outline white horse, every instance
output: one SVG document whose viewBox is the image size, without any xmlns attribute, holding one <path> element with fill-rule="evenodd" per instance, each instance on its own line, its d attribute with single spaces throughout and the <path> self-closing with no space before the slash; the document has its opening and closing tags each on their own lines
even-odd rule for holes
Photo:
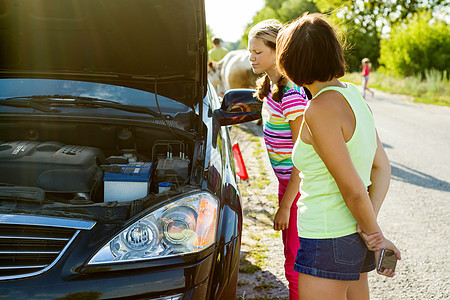
<svg viewBox="0 0 450 300">
<path fill-rule="evenodd" d="M 253 72 L 249 59 L 249 52 L 246 50 L 235 50 L 229 52 L 223 59 L 218 62 L 214 62 L 210 61 L 208 64 L 208 77 L 211 83 L 216 89 L 219 95 L 223 96 L 226 91 L 233 88 L 255 88 L 258 75 Z"/>
</svg>

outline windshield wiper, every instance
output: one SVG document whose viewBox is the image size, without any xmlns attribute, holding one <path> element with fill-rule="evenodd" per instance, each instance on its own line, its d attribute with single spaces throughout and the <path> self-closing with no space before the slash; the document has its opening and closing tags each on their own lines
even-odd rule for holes
<svg viewBox="0 0 450 300">
<path fill-rule="evenodd" d="M 122 104 L 115 101 L 87 97 L 68 95 L 32 95 L 34 96 L 16 97 L 5 98 L 0 100 L 0 105 L 23 107 L 30 107 L 47 112 L 61 112 L 53 107 L 49 108 L 41 105 L 44 104 L 57 104 L 61 105 L 68 104 L 80 106 L 94 106 L 110 108 L 131 112 L 148 114 L 158 118 L 164 118 L 164 116 L 157 112 L 147 107 Z M 58 100 L 56 99 L 64 99 L 64 101 Z"/>
<path fill-rule="evenodd" d="M 10 98 L 0 99 L 0 105 L 16 107 L 30 107 L 40 111 L 47 112 L 57 113 L 61 112 L 53 107 L 44 106 L 39 102 L 33 100 L 33 97 L 14 97 Z"/>
</svg>

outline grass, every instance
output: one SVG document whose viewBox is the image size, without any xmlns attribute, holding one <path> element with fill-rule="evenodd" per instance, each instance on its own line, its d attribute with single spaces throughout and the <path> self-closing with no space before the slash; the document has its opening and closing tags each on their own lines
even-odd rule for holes
<svg viewBox="0 0 450 300">
<path fill-rule="evenodd" d="M 253 274 L 256 272 L 261 270 L 261 268 L 248 262 L 249 263 L 243 263 L 242 260 L 239 267 L 239 271 L 242 273 Z M 242 285 L 244 285 L 243 283 Z"/>
<path fill-rule="evenodd" d="M 262 190 L 266 188 L 270 183 L 270 179 L 266 178 L 262 178 L 258 180 L 259 181 L 255 183 L 255 185 L 257 188 Z M 267 174 L 263 173 L 260 172 L 261 175 L 264 176 Z"/>
<path fill-rule="evenodd" d="M 254 287 L 254 290 L 257 290 L 260 291 L 274 288 L 277 287 L 269 283 L 263 282 Z"/>
<path fill-rule="evenodd" d="M 276 194 L 269 194 L 271 195 L 267 195 L 267 198 L 271 204 L 272 203 L 274 206 L 278 206 L 278 195 Z"/>
<path fill-rule="evenodd" d="M 262 146 L 260 141 L 259 140 L 255 142 L 255 149 L 253 153 L 258 162 L 259 172 L 260 178 L 256 181 L 255 185 L 257 189 L 262 190 L 266 188 L 269 184 L 271 180 L 266 176 L 268 175 L 264 167 L 264 163 L 262 158 L 262 154 L 265 151 Z"/>
<path fill-rule="evenodd" d="M 250 282 L 246 281 L 239 280 L 238 282 L 238 286 L 241 286 L 250 285 Z"/>
<path fill-rule="evenodd" d="M 267 259 L 267 247 L 261 243 L 261 236 L 252 233 L 250 237 L 254 244 L 251 248 L 253 248 L 243 257 L 241 257 L 240 264 L 240 272 L 252 274 L 260 270 L 266 264 L 265 260 Z M 255 145 L 253 153 L 258 162 L 259 172 L 258 177 L 251 181 L 249 187 L 241 187 L 241 192 L 245 190 L 248 195 L 247 189 L 251 189 L 255 195 L 260 195 L 260 191 L 270 184 L 270 180 L 264 167 L 262 155 L 265 151 L 262 146 L 260 140 L 257 138 L 251 138 Z M 262 212 L 251 209 L 244 209 L 244 213 L 247 218 L 251 218 L 258 222 L 261 222 L 269 217 Z M 247 133 L 251 133 L 248 130 Z"/>
<path fill-rule="evenodd" d="M 268 237 L 273 238 L 281 238 L 281 231 L 274 231 L 268 235 L 270 236 Z"/>
<path fill-rule="evenodd" d="M 242 273 L 253 274 L 261 270 L 261 267 L 251 263 L 247 258 L 250 254 L 251 253 L 247 253 L 247 254 L 241 257 L 240 260 L 239 271 Z M 241 285 L 245 285 L 245 283 L 241 281 Z M 248 281 L 247 284 L 249 284 Z"/>
<path fill-rule="evenodd" d="M 266 259 L 268 258 L 267 251 L 267 246 L 263 245 L 262 244 L 258 242 L 251 251 L 248 252 L 249 257 L 253 259 L 254 261 L 253 265 L 257 266 L 261 269 L 267 264 Z"/>
<path fill-rule="evenodd" d="M 281 238 L 281 233 L 278 231 L 272 231 L 267 235 L 261 235 L 261 232 L 254 228 L 267 228 L 271 229 L 274 215 L 278 206 L 278 198 L 277 194 L 262 195 L 262 191 L 270 184 L 269 170 L 266 170 L 263 160 L 263 155 L 265 155 L 265 148 L 260 139 L 252 134 L 251 130 L 243 130 L 245 133 L 250 134 L 250 139 L 253 144 L 253 150 L 252 154 L 257 162 L 258 171 L 250 181 L 244 183 L 240 182 L 239 184 L 242 195 L 249 196 L 249 195 L 266 198 L 267 203 L 274 208 L 274 212 L 265 210 L 261 207 L 252 207 L 244 208 L 244 212 L 245 220 L 243 225 L 249 236 L 249 240 L 242 244 L 251 250 L 241 252 L 240 264 L 239 269 L 240 273 L 252 274 L 255 279 L 255 286 L 248 282 L 242 280 L 238 282 L 239 287 L 249 285 L 259 294 L 264 294 L 268 291 L 277 287 L 269 282 L 264 282 L 259 275 L 265 266 L 269 263 L 268 256 L 269 249 L 264 240 L 268 236 L 271 238 Z M 259 299 L 270 300 L 280 299 L 279 297 L 263 296 L 259 296 L 248 298 L 245 294 L 237 299 L 257 300 Z M 252 231 L 248 231 L 250 227 Z"/>
<path fill-rule="evenodd" d="M 373 88 L 390 93 L 407 95 L 414 97 L 414 102 L 415 102 L 446 106 L 450 106 L 450 83 L 445 72 L 441 72 L 434 70 L 430 70 L 425 73 L 425 79 L 420 76 L 415 76 L 404 78 L 398 78 L 379 72 L 372 72 L 370 75 L 369 84 L 369 88 Z M 351 82 L 357 85 L 361 85 L 362 79 L 360 73 L 348 73 L 341 79 L 344 81 Z"/>
</svg>

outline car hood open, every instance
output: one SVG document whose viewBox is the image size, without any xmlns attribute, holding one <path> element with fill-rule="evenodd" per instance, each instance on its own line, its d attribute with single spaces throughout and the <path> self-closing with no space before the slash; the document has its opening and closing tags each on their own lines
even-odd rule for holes
<svg viewBox="0 0 450 300">
<path fill-rule="evenodd" d="M 204 0 L 19 0 L 2 0 L 0 7 L 0 78 L 44 78 L 89 81 L 129 87 L 157 93 L 181 102 L 191 107 L 200 102 L 206 93 L 206 66 L 207 60 Z"/>
</svg>

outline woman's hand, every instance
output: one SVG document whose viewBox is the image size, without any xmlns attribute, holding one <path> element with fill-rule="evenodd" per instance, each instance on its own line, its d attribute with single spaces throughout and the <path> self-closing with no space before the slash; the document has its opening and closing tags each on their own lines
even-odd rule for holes
<svg viewBox="0 0 450 300">
<path fill-rule="evenodd" d="M 274 227 L 273 225 L 274 230 L 284 230 L 288 228 L 289 224 L 290 212 L 290 208 L 288 208 L 280 207 L 277 212 L 274 219 Z"/>
<path fill-rule="evenodd" d="M 357 229 L 357 231 L 361 237 L 364 241 L 369 251 L 378 251 L 382 249 L 378 246 L 378 245 L 383 242 L 384 238 L 382 234 L 377 232 L 370 235 L 364 234 L 358 224 Z"/>
<path fill-rule="evenodd" d="M 384 238 L 383 242 L 380 243 L 379 246 L 381 249 L 384 248 L 392 250 L 395 254 L 398 260 L 401 260 L 401 253 L 393 243 L 385 238 Z M 378 274 L 383 275 L 388 277 L 392 277 L 395 276 L 395 271 L 394 273 L 392 269 L 386 269 L 382 272 L 377 271 Z M 378 266 L 380 259 L 381 254 L 381 250 L 379 251 L 375 251 L 375 256 L 376 266 Z"/>
</svg>

